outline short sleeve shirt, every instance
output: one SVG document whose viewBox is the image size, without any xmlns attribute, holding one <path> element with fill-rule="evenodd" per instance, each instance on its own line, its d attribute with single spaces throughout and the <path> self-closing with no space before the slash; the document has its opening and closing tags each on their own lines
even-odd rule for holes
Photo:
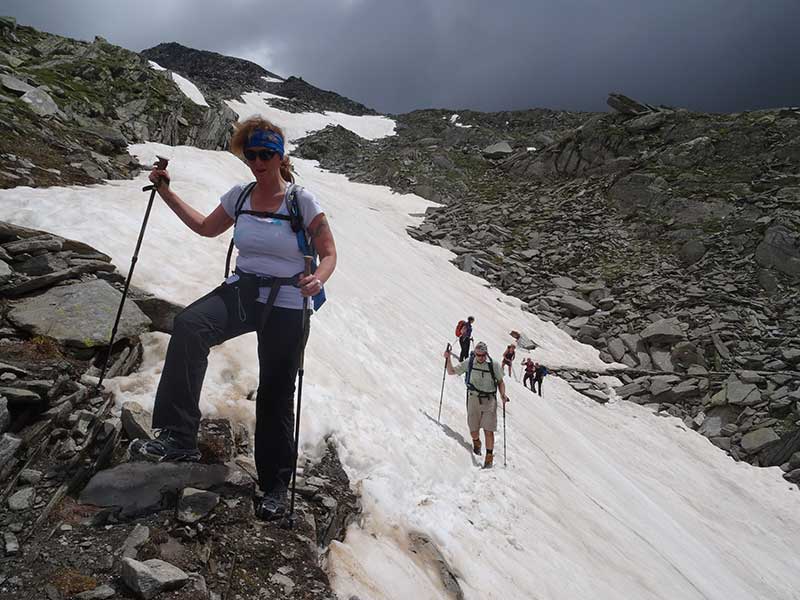
<svg viewBox="0 0 800 600">
<path fill-rule="evenodd" d="M 296 235 L 292 230 L 288 220 L 261 217 L 241 213 L 234 230 L 234 243 L 238 252 L 236 267 L 242 271 L 248 273 L 278 277 L 291 277 L 303 271 L 304 267 L 303 255 L 299 248 Z M 315 217 L 323 212 L 315 196 L 304 188 L 298 188 L 297 198 L 301 214 L 306 228 Z M 303 303 L 299 288 L 284 285 L 280 290 L 275 301 L 275 306 L 287 308 L 302 309 Z M 238 184 L 222 196 L 220 201 L 227 214 L 234 219 L 237 200 L 247 184 Z M 289 195 L 293 186 L 288 185 L 283 202 L 276 213 L 289 216 L 288 203 Z M 249 193 L 242 206 L 242 210 L 252 210 Z M 263 288 L 266 292 L 261 295 L 268 294 L 268 288 Z"/>
<path fill-rule="evenodd" d="M 496 389 L 490 373 L 488 361 L 481 363 L 476 359 L 473 362 L 472 371 L 470 377 L 470 382 L 477 390 L 482 392 L 491 393 Z M 498 384 L 503 380 L 503 375 L 501 367 L 494 359 L 491 364 L 493 371 L 494 369 L 495 378 Z M 454 372 L 458 375 L 462 375 L 466 373 L 469 363 L 468 359 L 454 366 Z"/>
</svg>

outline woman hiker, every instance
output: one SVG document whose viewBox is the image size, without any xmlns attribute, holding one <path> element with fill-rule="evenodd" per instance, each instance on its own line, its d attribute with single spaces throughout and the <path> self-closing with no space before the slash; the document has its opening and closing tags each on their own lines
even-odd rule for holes
<svg viewBox="0 0 800 600">
<path fill-rule="evenodd" d="M 513 344 L 509 344 L 503 354 L 502 367 L 508 367 L 508 371 L 509 377 L 512 377 L 512 364 L 515 357 L 515 350 L 516 346 Z"/>
<path fill-rule="evenodd" d="M 238 184 L 222 196 L 218 207 L 206 217 L 181 199 L 170 187 L 168 171 L 153 169 L 149 180 L 162 182 L 157 191 L 163 200 L 190 229 L 204 237 L 216 237 L 234 225 L 234 243 L 238 250 L 235 272 L 216 288 L 177 314 L 154 404 L 152 427 L 159 432 L 154 440 L 132 440 L 129 451 L 132 460 L 170 461 L 198 461 L 197 436 L 200 418 L 199 401 L 210 348 L 240 335 L 255 331 L 258 338 L 259 385 L 256 400 L 255 460 L 263 496 L 255 513 L 265 520 L 280 518 L 287 510 L 287 491 L 294 465 L 293 398 L 301 351 L 304 346 L 304 297 L 321 297 L 322 287 L 334 271 L 337 258 L 334 240 L 325 215 L 313 193 L 294 185 L 289 158 L 285 155 L 283 130 L 261 117 L 252 117 L 237 125 L 230 144 L 231 152 L 245 160 L 256 180 L 254 184 Z M 313 274 L 304 276 L 304 254 L 309 254 L 309 247 L 300 248 L 305 230 L 321 260 Z"/>
</svg>

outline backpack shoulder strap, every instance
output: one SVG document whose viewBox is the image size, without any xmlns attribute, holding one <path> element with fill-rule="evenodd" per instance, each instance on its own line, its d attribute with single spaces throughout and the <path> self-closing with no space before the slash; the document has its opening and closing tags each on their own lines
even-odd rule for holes
<svg viewBox="0 0 800 600">
<path fill-rule="evenodd" d="M 497 379 L 494 371 L 493 362 L 490 356 L 487 355 L 487 362 L 489 367 L 489 371 L 495 388 L 495 393 L 497 390 Z"/>
<path fill-rule="evenodd" d="M 474 352 L 471 352 L 468 359 L 468 363 L 465 380 L 465 383 L 468 389 L 472 389 L 470 380 L 471 378 L 472 367 L 473 367 Z"/>
<path fill-rule="evenodd" d="M 289 192 L 288 210 L 290 215 L 290 222 L 292 229 L 295 234 L 300 252 L 305 256 L 313 256 L 312 273 L 316 271 L 317 265 L 317 254 L 312 240 L 309 236 L 304 221 L 297 195 L 303 189 L 302 186 L 293 184 Z M 323 305 L 326 300 L 324 288 L 313 297 L 314 309 L 317 310 Z"/>
<path fill-rule="evenodd" d="M 235 204 L 234 221 L 234 230 L 239 217 L 242 212 L 242 208 L 245 202 L 247 197 L 255 186 L 257 182 L 251 182 L 243 188 Z M 232 236 L 229 246 L 226 258 L 225 274 L 223 278 L 227 279 L 230 271 L 230 264 L 234 243 Z"/>
</svg>

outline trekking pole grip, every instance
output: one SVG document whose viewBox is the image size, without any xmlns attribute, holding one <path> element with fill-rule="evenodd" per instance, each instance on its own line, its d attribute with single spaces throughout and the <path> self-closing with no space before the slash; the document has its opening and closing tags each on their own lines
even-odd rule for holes
<svg viewBox="0 0 800 600">
<path fill-rule="evenodd" d="M 168 167 L 169 159 L 161 156 L 157 154 L 157 160 L 153 167 L 160 170 L 164 170 Z M 159 179 L 160 180 L 156 183 L 143 187 L 141 191 L 148 191 L 152 190 L 154 191 L 159 188 L 163 180 Z"/>
<path fill-rule="evenodd" d="M 311 274 L 312 272 L 313 260 L 313 256 L 304 255 L 303 260 L 304 258 L 304 275 L 307 276 Z"/>
</svg>

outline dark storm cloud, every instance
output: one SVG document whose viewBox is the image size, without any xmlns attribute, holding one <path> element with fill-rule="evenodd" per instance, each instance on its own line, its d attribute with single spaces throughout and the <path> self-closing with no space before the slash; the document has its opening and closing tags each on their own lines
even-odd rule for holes
<svg viewBox="0 0 800 600">
<path fill-rule="evenodd" d="M 458 109 L 496 110 L 542 107 L 582 110 L 604 110 L 606 93 L 618 90 L 641 100 L 709 111 L 732 111 L 800 104 L 800 2 L 793 0 L 530 0 L 489 2 L 472 0 L 343 0 L 276 2 L 249 0 L 164 0 L 160 3 L 108 1 L 5 0 L 2 12 L 43 30 L 88 40 L 99 34 L 115 44 L 138 50 L 166 41 L 248 58 L 281 75 L 297 74 L 320 87 L 333 90 L 385 112 L 401 112 L 430 106 Z"/>
</svg>

